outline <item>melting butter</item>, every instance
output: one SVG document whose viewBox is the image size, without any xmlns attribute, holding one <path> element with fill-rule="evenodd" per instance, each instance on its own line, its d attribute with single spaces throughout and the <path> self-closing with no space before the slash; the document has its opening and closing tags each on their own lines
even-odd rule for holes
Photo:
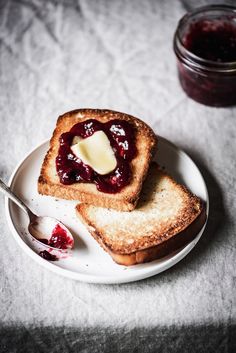
<svg viewBox="0 0 236 353">
<path fill-rule="evenodd" d="M 100 175 L 104 175 L 109 173 L 113 171 L 116 167 L 117 163 L 115 155 L 113 150 L 110 144 L 110 142 L 106 134 L 102 131 L 97 131 L 91 136 L 87 138 L 83 139 L 79 139 L 77 143 L 71 146 L 71 150 L 77 157 L 81 159 L 83 163 L 88 165 L 95 171 Z"/>
</svg>

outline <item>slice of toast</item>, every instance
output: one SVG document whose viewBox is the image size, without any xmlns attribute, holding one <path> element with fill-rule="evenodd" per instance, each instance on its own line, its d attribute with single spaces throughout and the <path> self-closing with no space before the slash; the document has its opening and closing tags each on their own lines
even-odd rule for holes
<svg viewBox="0 0 236 353">
<path fill-rule="evenodd" d="M 38 191 L 40 194 L 49 195 L 60 198 L 72 200 L 78 200 L 84 203 L 125 211 L 130 211 L 134 209 L 137 203 L 143 182 L 146 176 L 152 156 L 155 150 L 157 139 L 153 131 L 149 126 L 139 119 L 126 114 L 109 110 L 81 109 L 69 112 L 59 117 L 52 137 L 50 141 L 50 147 L 46 155 L 41 169 L 41 173 L 38 182 Z M 131 167 L 132 175 L 130 183 L 119 192 L 114 194 L 110 194 L 98 191 L 94 183 L 79 182 L 69 185 L 65 185 L 60 182 L 57 174 L 55 160 L 58 154 L 59 142 L 59 138 L 62 133 L 67 132 L 77 123 L 84 121 L 89 119 L 95 119 L 103 123 L 113 119 L 118 119 L 127 121 L 133 125 L 137 151 L 137 154 L 130 163 Z"/>
<path fill-rule="evenodd" d="M 98 242 L 112 257 L 115 262 L 127 266 L 150 261 L 167 255 L 182 247 L 192 240 L 199 232 L 206 220 L 206 212 L 204 203 L 196 196 L 189 192 L 184 186 L 177 183 L 168 175 L 161 170 L 156 163 L 152 163 L 147 177 L 137 206 L 135 210 L 129 213 L 122 212 L 95 207 L 90 205 L 80 204 L 76 205 L 76 212 L 79 217 L 92 235 Z"/>
</svg>

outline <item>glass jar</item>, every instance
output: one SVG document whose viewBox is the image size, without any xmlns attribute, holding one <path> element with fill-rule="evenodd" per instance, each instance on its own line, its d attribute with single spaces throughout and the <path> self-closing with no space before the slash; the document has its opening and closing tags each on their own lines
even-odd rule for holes
<svg viewBox="0 0 236 353">
<path fill-rule="evenodd" d="M 183 89 L 187 95 L 196 101 L 206 105 L 222 107 L 236 104 L 236 8 L 231 6 L 219 5 L 206 6 L 201 7 L 183 16 L 179 22 L 174 38 L 174 50 L 177 57 L 178 73 L 180 82 Z"/>
</svg>

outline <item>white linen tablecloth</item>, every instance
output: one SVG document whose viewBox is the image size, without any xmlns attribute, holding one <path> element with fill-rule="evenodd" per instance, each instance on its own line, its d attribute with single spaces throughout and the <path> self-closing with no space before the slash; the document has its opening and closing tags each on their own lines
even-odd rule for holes
<svg viewBox="0 0 236 353">
<path fill-rule="evenodd" d="M 69 110 L 86 107 L 112 109 L 129 113 L 142 119 L 150 124 L 157 134 L 165 137 L 186 151 L 198 165 L 206 181 L 210 196 L 210 214 L 208 226 L 201 240 L 190 254 L 178 264 L 164 273 L 142 281 L 123 285 L 97 285 L 81 283 L 58 276 L 41 267 L 24 254 L 14 240 L 6 223 L 3 196 L 0 204 L 1 214 L 0 223 L 1 245 L 0 268 L 0 352 L 178 352 L 231 352 L 235 349 L 236 325 L 235 217 L 236 213 L 235 173 L 236 161 L 236 108 L 211 108 L 198 104 L 187 97 L 181 89 L 177 78 L 175 57 L 172 47 L 173 35 L 180 17 L 192 7 L 213 2 L 201 1 L 141 1 L 101 0 L 97 1 L 75 0 L 61 1 L 19 0 L 0 1 L 0 177 L 7 182 L 16 165 L 32 148 L 51 136 L 58 115 Z"/>
</svg>

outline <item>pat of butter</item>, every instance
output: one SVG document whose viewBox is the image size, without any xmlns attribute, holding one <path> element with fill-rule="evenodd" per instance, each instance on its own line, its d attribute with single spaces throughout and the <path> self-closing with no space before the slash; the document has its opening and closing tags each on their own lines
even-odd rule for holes
<svg viewBox="0 0 236 353">
<path fill-rule="evenodd" d="M 72 141 L 72 145 L 74 145 L 81 141 L 82 139 L 82 138 L 78 136 L 74 136 L 73 140 Z"/>
<path fill-rule="evenodd" d="M 109 173 L 116 168 L 117 162 L 109 140 L 106 134 L 102 131 L 97 131 L 91 136 L 87 138 L 80 140 L 75 144 L 71 146 L 71 150 L 77 157 L 81 159 L 83 163 L 88 165 L 95 171 L 99 174 L 104 175 Z"/>
</svg>

